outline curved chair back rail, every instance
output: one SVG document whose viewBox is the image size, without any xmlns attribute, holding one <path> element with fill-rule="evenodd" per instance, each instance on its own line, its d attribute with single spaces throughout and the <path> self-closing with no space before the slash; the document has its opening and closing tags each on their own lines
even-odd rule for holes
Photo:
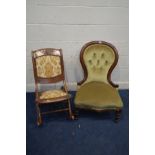
<svg viewBox="0 0 155 155">
<path fill-rule="evenodd" d="M 80 85 L 88 82 L 97 81 L 104 82 L 109 84 L 113 86 L 114 87 L 118 87 L 118 85 L 114 84 L 111 80 L 111 74 L 118 61 L 118 54 L 116 49 L 112 44 L 102 41 L 93 41 L 86 43 L 82 48 L 80 54 L 80 61 L 84 71 L 84 79 L 80 82 L 77 84 Z"/>
</svg>

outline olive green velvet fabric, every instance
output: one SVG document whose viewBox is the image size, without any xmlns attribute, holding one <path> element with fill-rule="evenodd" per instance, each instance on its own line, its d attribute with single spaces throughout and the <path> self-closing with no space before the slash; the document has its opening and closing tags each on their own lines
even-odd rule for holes
<svg viewBox="0 0 155 155">
<path fill-rule="evenodd" d="M 115 54 L 113 50 L 110 46 L 102 44 L 95 44 L 88 46 L 85 50 L 83 55 L 83 59 L 86 66 L 88 72 L 88 76 L 86 81 L 85 82 L 85 83 L 93 81 L 101 81 L 107 83 L 108 83 L 107 79 L 107 75 L 109 70 L 111 66 L 115 60 Z"/>
<path fill-rule="evenodd" d="M 97 110 L 113 109 L 122 108 L 123 106 L 123 105 L 122 101 L 120 97 L 117 89 L 112 87 L 111 85 L 107 84 L 104 82 L 99 82 L 93 81 L 95 82 L 91 82 L 83 84 L 78 90 L 76 94 L 75 101 L 75 106 L 78 108 L 92 109 Z"/>
</svg>

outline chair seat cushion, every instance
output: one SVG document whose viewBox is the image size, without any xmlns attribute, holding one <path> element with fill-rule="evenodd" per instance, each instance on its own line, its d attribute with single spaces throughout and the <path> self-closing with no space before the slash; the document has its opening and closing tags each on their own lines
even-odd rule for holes
<svg viewBox="0 0 155 155">
<path fill-rule="evenodd" d="M 49 99 L 61 97 L 67 96 L 67 93 L 62 90 L 49 90 L 47 91 L 41 92 L 40 96 L 38 97 L 42 100 L 45 99 Z"/>
<path fill-rule="evenodd" d="M 123 106 L 123 105 L 122 101 L 120 97 L 117 89 L 112 87 L 112 86 L 103 82 L 94 82 L 96 81 L 92 82 L 86 83 L 79 88 L 76 94 L 75 101 L 75 106 L 79 108 L 84 108 L 89 109 L 100 110 L 109 109 L 122 108 Z"/>
</svg>

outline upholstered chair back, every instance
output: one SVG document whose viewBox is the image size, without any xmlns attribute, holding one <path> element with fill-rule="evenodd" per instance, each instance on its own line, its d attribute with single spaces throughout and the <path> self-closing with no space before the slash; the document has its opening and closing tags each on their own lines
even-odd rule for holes
<svg viewBox="0 0 155 155">
<path fill-rule="evenodd" d="M 110 75 L 113 69 L 117 63 L 118 59 L 118 55 L 116 50 L 114 46 L 108 43 L 102 41 L 102 42 L 95 41 L 93 42 L 87 43 L 82 49 L 80 55 L 81 64 L 82 64 L 85 74 L 85 80 L 83 83 L 91 82 L 93 81 L 97 81 L 101 82 L 110 83 Z"/>
<path fill-rule="evenodd" d="M 43 57 L 38 57 L 36 60 L 37 71 L 37 75 L 38 77 L 47 78 L 53 77 L 57 76 L 61 74 L 60 59 L 60 57 L 58 56 L 41 56 Z"/>
<path fill-rule="evenodd" d="M 57 49 L 38 49 L 40 50 L 33 51 L 32 54 L 34 67 L 35 73 L 35 77 L 38 79 L 53 79 L 59 77 L 63 78 L 63 64 L 61 50 Z"/>
</svg>

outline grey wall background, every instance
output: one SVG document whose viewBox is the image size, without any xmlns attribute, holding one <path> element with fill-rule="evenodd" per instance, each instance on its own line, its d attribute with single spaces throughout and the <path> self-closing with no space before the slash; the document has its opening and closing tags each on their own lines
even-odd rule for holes
<svg viewBox="0 0 155 155">
<path fill-rule="evenodd" d="M 97 40 L 103 40 L 112 43 L 117 49 L 119 53 L 119 62 L 112 75 L 112 80 L 119 84 L 121 89 L 128 88 L 129 80 L 129 50 L 128 31 L 129 27 L 128 18 L 128 0 L 27 0 L 27 47 L 26 51 L 27 65 L 27 78 L 26 76 L 27 91 L 34 91 L 34 82 L 32 65 L 31 56 L 31 51 L 35 49 L 51 47 L 56 48 L 62 48 L 63 52 L 65 65 L 68 84 L 71 90 L 75 90 L 76 86 L 76 82 L 81 80 L 83 77 L 83 72 L 79 60 L 79 55 L 81 47 L 88 41 Z"/>
</svg>

